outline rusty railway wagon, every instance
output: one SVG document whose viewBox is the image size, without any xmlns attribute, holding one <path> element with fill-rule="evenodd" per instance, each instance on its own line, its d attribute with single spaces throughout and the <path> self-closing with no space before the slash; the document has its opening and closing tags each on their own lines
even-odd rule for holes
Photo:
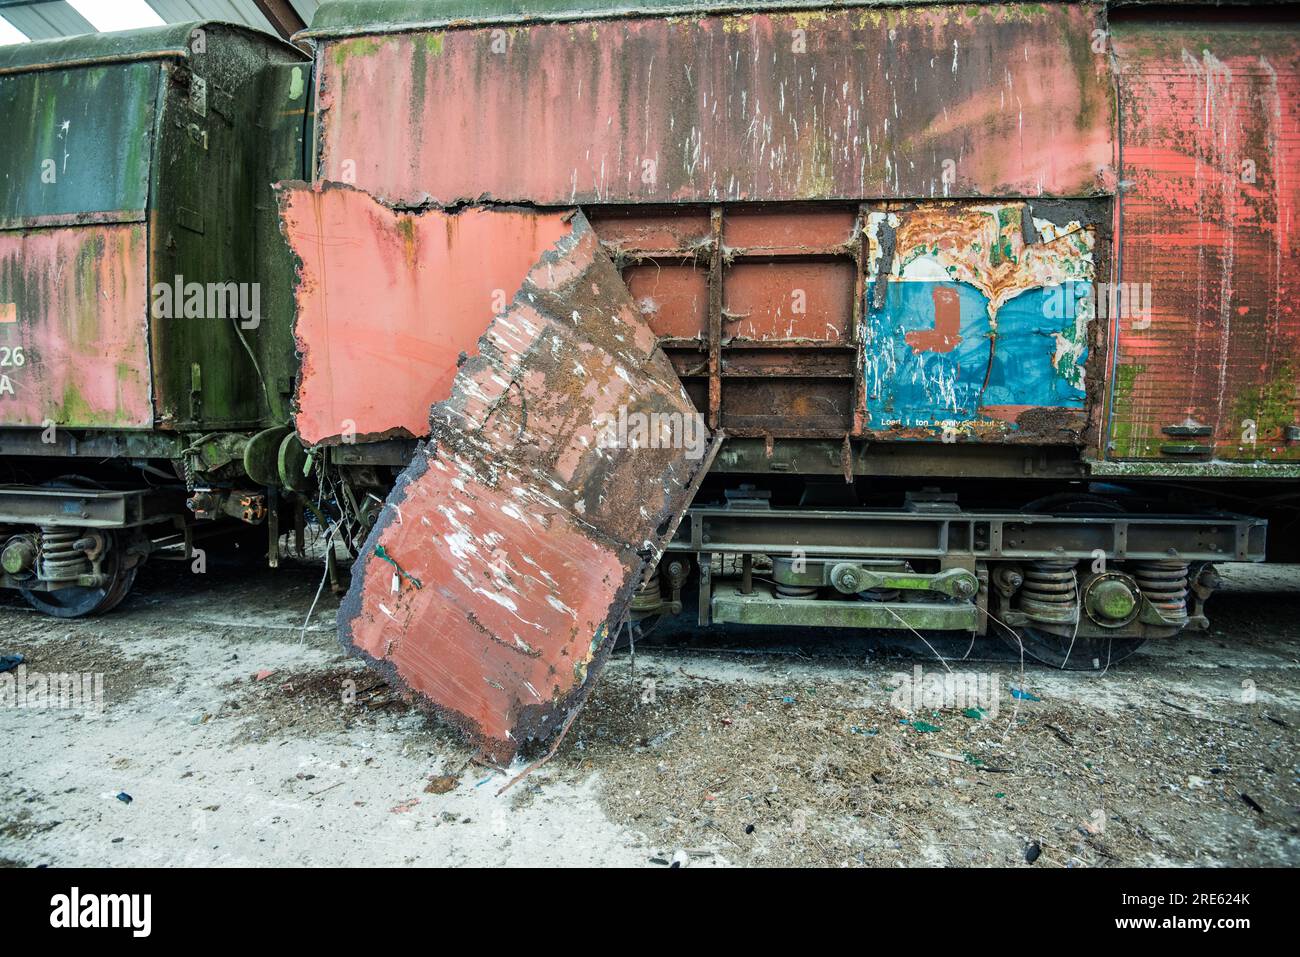
<svg viewBox="0 0 1300 957">
<path fill-rule="evenodd" d="M 324 2 L 304 36 L 316 49 L 313 178 L 281 192 L 283 230 L 298 259 L 297 334 L 303 362 L 295 421 L 305 444 L 322 450 L 360 558 L 340 619 L 344 643 L 463 723 L 500 756 L 555 728 L 583 697 L 620 623 L 684 613 L 708 623 L 936 632 L 997 637 L 1054 666 L 1101 670 L 1149 641 L 1204 628 L 1216 561 L 1294 560 L 1300 445 L 1296 207 L 1300 192 L 1300 33 L 1293 8 L 1081 3 L 625 2 Z M 658 448 L 653 430 L 627 442 L 602 442 L 602 425 L 653 411 L 687 447 L 684 409 L 703 418 L 707 452 Z"/>
<path fill-rule="evenodd" d="M 281 506 L 303 483 L 303 453 L 290 424 L 294 357 L 288 285 L 293 265 L 279 236 L 270 183 L 302 174 L 311 68 L 307 55 L 262 33 L 218 23 L 189 23 L 153 29 L 0 47 L 0 463 L 4 470 L 0 492 L 1 582 L 50 615 L 68 617 L 108 610 L 127 594 L 140 563 L 152 554 L 191 560 L 195 541 L 217 532 L 223 541 L 268 542 L 274 560 Z"/>
<path fill-rule="evenodd" d="M 186 512 L 240 514 L 314 481 L 319 520 L 357 556 L 339 624 L 344 643 L 471 731 L 499 759 L 570 720 L 621 631 L 681 613 L 709 623 L 940 632 L 1002 639 L 1053 666 L 1103 669 L 1146 642 L 1204 627 L 1216 561 L 1294 560 L 1300 432 L 1294 215 L 1300 178 L 1300 36 L 1293 8 L 1106 3 L 817 3 L 654 0 L 575 6 L 571 0 L 323 2 L 303 40 L 316 49 L 312 71 L 288 46 L 224 30 L 231 56 L 202 60 L 176 32 L 0 52 L 0 109 L 17 112 L 0 237 L 0 333 L 44 361 L 5 412 L 0 452 L 23 484 L 3 490 L 6 578 L 58 614 L 105 607 L 121 597 L 120 574 L 93 564 L 110 541 L 126 566 L 164 541 L 193 536 Z M 209 282 L 260 280 L 268 319 L 256 336 L 153 317 L 145 297 L 159 280 L 181 275 Z M 81 161 L 102 164 L 76 199 L 35 184 L 44 159 L 62 169 L 69 126 L 53 89 L 100 125 Z M 61 570 L 64 547 L 78 553 L 76 583 Z"/>
</svg>

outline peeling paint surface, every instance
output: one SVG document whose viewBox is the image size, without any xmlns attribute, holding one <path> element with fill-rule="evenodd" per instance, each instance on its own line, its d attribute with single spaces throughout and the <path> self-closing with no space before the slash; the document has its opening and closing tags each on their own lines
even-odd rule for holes
<svg viewBox="0 0 1300 957">
<path fill-rule="evenodd" d="M 1120 198 L 1120 276 L 1132 307 L 1115 321 L 1118 345 L 1110 399 L 1109 457 L 1160 461 L 1197 471 L 1186 450 L 1219 461 L 1300 461 L 1300 443 L 1287 440 L 1286 429 L 1300 424 L 1300 235 L 1296 220 L 1300 196 L 1300 31 L 1294 24 L 1205 25 L 1132 23 L 1117 25 L 1114 36 L 1120 87 L 1123 177 L 1132 183 Z"/>
<path fill-rule="evenodd" d="M 137 223 L 29 230 L 0 231 L 0 420 L 6 426 L 35 426 L 150 428 L 154 421 L 150 383 L 145 224 Z"/>
<path fill-rule="evenodd" d="M 297 431 L 308 444 L 335 441 L 344 436 L 427 436 L 430 405 L 448 397 L 461 355 L 470 355 L 494 316 L 513 299 L 529 269 L 569 228 L 561 212 L 476 207 L 450 212 L 434 209 L 416 213 L 396 212 L 359 190 L 333 184 L 314 188 L 289 184 L 279 192 L 283 230 L 300 263 L 297 282 L 296 333 L 302 360 L 296 419 Z"/>
<path fill-rule="evenodd" d="M 645 564 L 669 525 L 689 505 L 691 482 L 703 461 L 691 458 L 683 423 L 695 410 L 585 218 L 575 211 L 558 240 L 540 256 L 508 308 L 492 319 L 475 352 L 457 372 L 449 397 L 431 410 L 431 434 L 390 495 L 358 563 L 339 617 L 342 641 L 469 732 L 490 759 L 507 761 L 526 740 L 551 736 L 583 699 L 602 663 Z M 655 441 L 629 434 L 626 448 L 612 422 L 652 413 L 667 417 Z M 422 213 L 441 228 L 441 213 Z"/>
<path fill-rule="evenodd" d="M 1090 49 L 1091 32 L 1103 26 L 1099 6 L 1052 4 L 915 7 L 619 20 L 405 33 L 327 41 L 321 55 L 322 178 L 351 181 L 398 205 L 485 199 L 555 204 L 801 200 L 874 197 L 1097 195 L 1113 188 L 1112 87 L 1106 56 Z"/>
<path fill-rule="evenodd" d="M 1093 301 L 1095 227 L 1074 221 L 1061 224 L 1033 217 L 1031 205 L 1020 202 L 995 204 L 936 203 L 872 212 L 867 217 L 868 264 L 867 317 L 864 345 L 866 403 L 870 430 L 942 430 L 954 437 L 963 433 L 993 439 L 1001 434 L 1048 442 L 1077 442 L 1086 423 L 1085 365 Z"/>
</svg>

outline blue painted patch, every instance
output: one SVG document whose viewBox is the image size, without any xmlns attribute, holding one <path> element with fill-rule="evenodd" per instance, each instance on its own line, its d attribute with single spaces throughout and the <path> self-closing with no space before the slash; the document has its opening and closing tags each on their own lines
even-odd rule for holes
<svg viewBox="0 0 1300 957">
<path fill-rule="evenodd" d="M 957 292 L 960 311 L 960 340 L 950 352 L 916 352 L 906 340 L 907 334 L 935 329 L 934 282 L 888 282 L 883 309 L 869 312 L 865 367 L 867 404 L 873 428 L 882 428 L 896 423 L 906 427 L 935 425 L 949 419 L 965 420 L 976 417 L 990 353 L 989 332 L 985 296 L 975 287 L 961 283 L 941 283 Z M 867 291 L 868 303 L 874 302 L 873 282 Z"/>
<path fill-rule="evenodd" d="M 1085 404 L 1085 392 L 1067 380 L 1053 364 L 1058 334 L 1074 325 L 1072 311 L 1070 320 L 1050 317 L 1053 311 L 1051 297 L 1059 294 L 1056 286 L 1028 290 L 1003 304 L 997 314 L 997 339 L 988 384 L 983 397 L 983 405 L 1027 405 L 1083 409 Z M 1079 360 L 1086 360 L 1086 349 Z"/>
<path fill-rule="evenodd" d="M 905 282 L 889 281 L 882 308 L 874 308 L 874 282 L 869 283 L 865 361 L 865 388 L 871 427 L 879 430 L 892 426 L 937 428 L 950 419 L 959 423 L 987 418 L 979 410 L 988 405 L 1017 405 L 1083 409 L 1085 393 L 1061 375 L 1051 362 L 1056 351 L 1055 333 L 1073 329 L 1073 319 L 1054 318 L 1048 299 L 1055 287 L 1032 289 L 1003 304 L 999 312 L 996 348 L 992 348 L 986 296 L 974 286 L 958 282 Z M 935 291 L 938 286 L 955 292 L 960 310 L 959 339 L 946 353 L 947 342 L 918 353 L 906 337 L 936 329 Z"/>
</svg>

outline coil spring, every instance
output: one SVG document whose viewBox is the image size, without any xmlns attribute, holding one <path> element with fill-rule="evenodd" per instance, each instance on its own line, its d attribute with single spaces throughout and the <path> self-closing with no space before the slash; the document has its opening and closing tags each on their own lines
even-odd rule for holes
<svg viewBox="0 0 1300 957">
<path fill-rule="evenodd" d="M 648 582 L 638 587 L 632 598 L 631 605 L 632 610 L 644 613 L 656 610 L 663 602 L 660 586 L 660 578 L 657 568 L 650 578 Z"/>
<path fill-rule="evenodd" d="M 1142 594 L 1160 613 L 1167 620 L 1185 622 L 1188 616 L 1187 601 L 1189 582 L 1189 563 L 1174 560 L 1136 563 L 1133 568 L 1133 576 Z"/>
<path fill-rule="evenodd" d="M 1066 560 L 1041 560 L 1030 563 L 1024 572 L 1020 595 L 1021 608 L 1032 618 L 1041 621 L 1059 623 L 1071 622 L 1077 620 L 1078 606 L 1077 585 L 1074 562 Z"/>
<path fill-rule="evenodd" d="M 39 539 L 39 552 L 40 556 L 39 577 L 47 581 L 64 581 L 74 579 L 80 575 L 91 572 L 89 561 L 84 552 L 76 549 L 75 544 L 81 536 L 79 530 L 61 527 L 41 527 Z"/>
</svg>

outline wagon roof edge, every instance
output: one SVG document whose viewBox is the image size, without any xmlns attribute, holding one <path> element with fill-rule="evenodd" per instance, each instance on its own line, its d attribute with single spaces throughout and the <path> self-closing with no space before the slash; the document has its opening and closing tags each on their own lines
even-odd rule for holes
<svg viewBox="0 0 1300 957">
<path fill-rule="evenodd" d="M 327 39 L 458 27 L 584 21 L 637 17 L 694 16 L 786 11 L 813 12 L 860 8 L 949 6 L 1017 6 L 1015 0 L 824 0 L 322 0 L 308 28 L 294 35 L 294 42 L 306 39 Z M 1111 7 L 1165 6 L 1172 7 L 1213 7 L 1251 4 L 1252 0 L 1048 0 L 1048 5 Z M 1261 0 L 1261 6 L 1291 5 L 1298 0 Z"/>
<path fill-rule="evenodd" d="M 301 50 L 271 34 L 246 25 L 218 20 L 194 20 L 132 30 L 85 34 L 0 46 L 0 76 L 79 66 L 172 59 L 188 59 L 191 55 L 190 42 L 194 29 L 218 29 L 242 35 L 248 39 L 275 47 L 297 60 L 307 61 L 309 57 Z"/>
</svg>

